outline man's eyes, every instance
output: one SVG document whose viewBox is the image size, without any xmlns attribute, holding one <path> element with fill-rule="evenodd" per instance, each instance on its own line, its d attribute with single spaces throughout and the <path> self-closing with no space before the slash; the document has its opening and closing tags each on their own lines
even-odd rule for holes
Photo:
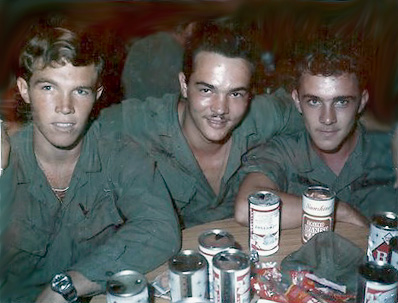
<svg viewBox="0 0 398 303">
<path fill-rule="evenodd" d="M 49 91 L 53 88 L 52 87 L 51 85 L 42 85 L 41 88 L 42 90 Z"/>
<path fill-rule="evenodd" d="M 336 107 L 344 107 L 348 105 L 349 101 L 350 100 L 338 100 L 334 103 Z"/>
<path fill-rule="evenodd" d="M 201 88 L 198 90 L 202 93 L 207 93 L 211 92 L 211 89 L 207 88 Z"/>
<path fill-rule="evenodd" d="M 314 106 L 320 104 L 320 101 L 316 99 L 309 99 L 306 101 L 309 105 Z"/>
<path fill-rule="evenodd" d="M 232 92 L 231 95 L 231 96 L 235 98 L 242 97 L 243 97 L 247 94 L 244 92 Z"/>
</svg>

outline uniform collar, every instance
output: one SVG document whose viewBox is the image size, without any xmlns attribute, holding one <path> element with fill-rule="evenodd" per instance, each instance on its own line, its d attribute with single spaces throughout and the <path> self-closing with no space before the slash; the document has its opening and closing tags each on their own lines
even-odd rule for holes
<svg viewBox="0 0 398 303">
<path fill-rule="evenodd" d="M 12 143 L 13 154 L 17 155 L 17 159 L 16 159 L 18 167 L 17 172 L 17 177 L 18 183 L 30 183 L 35 180 L 38 173 L 42 173 L 35 158 L 33 148 L 33 124 L 29 123 L 11 139 Z M 99 131 L 97 126 L 91 126 L 88 130 L 83 140 L 82 152 L 76 166 L 74 175 L 78 175 L 85 172 L 87 173 L 100 171 L 102 166 L 99 155 L 98 146 L 98 141 L 95 137 L 95 133 Z M 80 172 L 76 174 L 76 171 Z"/>
</svg>

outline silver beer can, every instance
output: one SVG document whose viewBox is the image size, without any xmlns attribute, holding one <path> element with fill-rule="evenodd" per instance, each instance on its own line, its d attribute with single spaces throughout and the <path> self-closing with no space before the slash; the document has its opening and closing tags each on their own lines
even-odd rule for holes
<svg viewBox="0 0 398 303">
<path fill-rule="evenodd" d="M 333 229 L 334 205 L 335 195 L 329 188 L 321 186 L 311 186 L 303 193 L 302 200 L 303 213 L 302 216 L 302 243 L 306 243 L 316 234 L 321 232 L 334 230 Z"/>
<path fill-rule="evenodd" d="M 267 256 L 276 252 L 279 248 L 280 218 L 280 198 L 272 192 L 266 191 L 260 191 L 254 194 L 253 194 L 248 197 L 249 205 L 249 251 L 256 250 L 259 256 Z"/>
<path fill-rule="evenodd" d="M 213 259 L 214 285 L 214 303 L 229 303 L 231 302 L 250 303 L 250 263 L 249 256 L 240 250 L 236 249 L 228 249 L 216 254 Z"/>
<path fill-rule="evenodd" d="M 206 231 L 201 234 L 198 239 L 199 245 L 198 249 L 201 254 L 206 258 L 208 265 L 208 271 L 209 293 L 209 298 L 213 300 L 213 264 L 212 260 L 215 255 L 220 252 L 229 248 L 233 248 L 235 244 L 235 240 L 232 234 L 226 231 L 219 229 L 215 229 Z"/>
<path fill-rule="evenodd" d="M 356 303 L 360 303 L 382 302 L 385 303 L 397 303 L 398 272 L 394 267 L 389 264 L 371 261 L 360 265 L 359 272 Z"/>
<path fill-rule="evenodd" d="M 192 297 L 200 298 L 204 299 L 208 297 L 208 285 L 207 262 L 205 258 L 199 253 L 193 250 L 182 250 L 170 259 L 168 263 L 169 269 L 169 283 L 172 302 L 176 302 L 185 298 Z"/>
<path fill-rule="evenodd" d="M 149 299 L 147 281 L 144 275 L 135 271 L 129 270 L 125 270 L 112 275 L 107 282 L 106 288 L 107 292 L 107 303 L 148 303 Z"/>
<path fill-rule="evenodd" d="M 395 213 L 391 212 L 381 212 L 383 213 L 378 213 L 372 216 L 369 235 L 368 242 L 367 256 L 369 261 L 376 261 L 386 263 L 388 263 L 388 258 L 390 247 L 390 239 L 398 235 L 398 217 Z"/>
</svg>

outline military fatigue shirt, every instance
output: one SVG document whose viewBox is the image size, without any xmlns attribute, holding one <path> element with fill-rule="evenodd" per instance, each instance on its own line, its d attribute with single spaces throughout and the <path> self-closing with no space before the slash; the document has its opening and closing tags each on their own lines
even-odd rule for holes
<svg viewBox="0 0 398 303">
<path fill-rule="evenodd" d="M 100 122 L 106 133 L 111 129 L 117 132 L 128 133 L 147 150 L 157 162 L 160 171 L 172 196 L 183 226 L 186 227 L 234 216 L 234 198 L 237 192 L 240 178 L 237 172 L 241 164 L 241 156 L 251 147 L 267 140 L 273 136 L 285 132 L 296 132 L 297 128 L 304 128 L 302 120 L 296 109 L 290 96 L 283 90 L 278 90 L 275 94 L 259 96 L 252 100 L 250 110 L 244 120 L 233 132 L 232 145 L 225 172 L 221 182 L 219 194 L 216 195 L 207 180 L 195 158 L 182 132 L 179 122 L 177 107 L 179 99 L 177 95 L 166 95 L 161 99 L 149 98 L 142 102 L 136 99 L 125 100 L 122 103 L 104 110 L 101 115 Z"/>
<path fill-rule="evenodd" d="M 365 216 L 369 217 L 377 211 L 397 211 L 397 191 L 393 188 L 394 178 L 391 150 L 391 134 L 383 133 L 366 133 L 363 127 L 359 127 L 359 137 L 355 148 L 347 160 L 342 170 L 338 176 L 328 167 L 311 146 L 311 140 L 307 132 L 303 131 L 297 135 L 276 137 L 271 141 L 250 151 L 243 161 L 244 165 L 243 170 L 247 172 L 261 172 L 271 179 L 279 188 L 283 192 L 300 196 L 309 185 L 321 185 L 329 187 L 336 195 L 337 199 L 348 203 L 361 211 Z"/>
<path fill-rule="evenodd" d="M 104 291 L 106 281 L 112 274 L 126 269 L 130 269 L 145 273 L 159 266 L 180 248 L 180 230 L 171 200 L 163 181 L 149 157 L 129 138 L 122 138 L 111 142 L 99 137 L 97 127 L 93 124 L 85 136 L 81 154 L 73 174 L 69 189 L 61 203 L 55 196 L 43 172 L 37 164 L 32 145 L 32 126 L 28 127 L 11 140 L 12 152 L 10 165 L 5 171 L 16 176 L 12 185 L 13 193 L 9 224 L 3 240 L 7 248 L 2 256 L 1 262 L 2 294 L 1 302 L 9 302 L 4 298 L 13 297 L 12 302 L 32 302 L 56 273 L 68 271 L 78 271 L 89 279 L 102 285 Z M 5 185 L 0 182 L 0 188 Z"/>
</svg>

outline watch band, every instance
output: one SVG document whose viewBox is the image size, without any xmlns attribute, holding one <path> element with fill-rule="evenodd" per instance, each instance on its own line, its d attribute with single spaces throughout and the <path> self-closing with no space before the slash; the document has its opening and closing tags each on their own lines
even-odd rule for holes
<svg viewBox="0 0 398 303">
<path fill-rule="evenodd" d="M 51 282 L 51 289 L 56 292 L 62 295 L 66 301 L 71 302 L 79 302 L 78 295 L 77 297 L 77 292 L 72 282 L 71 278 L 68 274 L 64 273 L 60 273 L 62 274 L 56 274 L 53 278 Z"/>
</svg>

